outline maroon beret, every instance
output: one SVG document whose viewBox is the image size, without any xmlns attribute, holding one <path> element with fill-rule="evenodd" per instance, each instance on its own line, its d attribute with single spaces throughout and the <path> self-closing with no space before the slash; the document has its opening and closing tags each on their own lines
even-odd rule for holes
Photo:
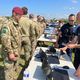
<svg viewBox="0 0 80 80">
<path fill-rule="evenodd" d="M 14 7 L 12 11 L 13 12 L 17 13 L 15 14 L 23 15 L 23 10 L 19 7 Z"/>
</svg>

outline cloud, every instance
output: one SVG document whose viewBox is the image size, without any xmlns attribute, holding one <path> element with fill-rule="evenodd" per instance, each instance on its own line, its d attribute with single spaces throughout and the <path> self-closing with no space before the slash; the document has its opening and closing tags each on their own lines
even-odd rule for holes
<svg viewBox="0 0 80 80">
<path fill-rule="evenodd" d="M 67 9 L 71 10 L 74 10 L 76 8 L 73 7 L 71 7 Z"/>
<path fill-rule="evenodd" d="M 65 7 L 64 10 L 75 10 L 77 8 L 73 7 Z"/>
<path fill-rule="evenodd" d="M 65 13 L 69 12 L 67 11 L 72 12 L 76 12 L 80 9 L 76 7 L 65 7 L 64 10 Z"/>
<path fill-rule="evenodd" d="M 72 0 L 72 3 L 76 4 L 77 2 L 78 4 L 78 0 Z"/>
</svg>

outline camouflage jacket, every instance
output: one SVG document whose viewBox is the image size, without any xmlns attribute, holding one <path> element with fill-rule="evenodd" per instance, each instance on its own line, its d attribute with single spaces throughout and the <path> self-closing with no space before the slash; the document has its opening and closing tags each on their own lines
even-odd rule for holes
<svg viewBox="0 0 80 80">
<path fill-rule="evenodd" d="M 8 53 L 15 53 L 15 52 L 19 53 L 21 44 L 21 37 L 20 28 L 17 22 L 16 22 L 12 19 L 10 19 L 5 25 L 4 23 L 1 29 L 1 34 L 2 48 L 3 50 Z"/>
</svg>

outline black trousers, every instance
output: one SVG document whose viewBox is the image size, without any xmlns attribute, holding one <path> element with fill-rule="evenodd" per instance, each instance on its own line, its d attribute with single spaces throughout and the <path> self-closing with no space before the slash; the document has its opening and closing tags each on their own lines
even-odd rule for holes
<svg viewBox="0 0 80 80">
<path fill-rule="evenodd" d="M 74 67 L 77 69 L 80 64 L 80 49 L 79 48 L 75 50 L 75 54 L 74 61 Z"/>
</svg>

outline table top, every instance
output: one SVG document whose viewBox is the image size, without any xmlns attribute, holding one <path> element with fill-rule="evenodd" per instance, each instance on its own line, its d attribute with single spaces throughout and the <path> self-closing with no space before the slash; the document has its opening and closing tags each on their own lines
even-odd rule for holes
<svg viewBox="0 0 80 80">
<path fill-rule="evenodd" d="M 42 34 L 38 40 L 37 38 L 37 41 L 41 41 L 50 42 L 56 42 L 56 39 L 49 39 L 44 37 L 44 34 Z"/>
<path fill-rule="evenodd" d="M 47 27 L 44 31 L 44 33 L 49 34 L 58 34 L 56 32 L 56 28 L 52 27 Z"/>
<path fill-rule="evenodd" d="M 27 70 L 29 70 L 30 78 L 30 80 L 46 80 L 46 77 L 41 68 L 42 64 L 36 57 L 35 59 L 35 55 L 39 53 L 40 48 L 44 51 L 48 49 L 44 47 L 37 47 L 32 58 L 28 67 Z M 75 70 L 75 69 L 71 61 L 67 55 L 68 54 L 64 54 L 64 55 L 60 57 L 59 62 L 60 60 L 60 64 L 50 64 L 51 68 L 57 67 L 55 66 L 61 67 L 66 65 L 69 66 L 69 69 L 67 70 L 69 75 L 69 79 L 71 80 L 80 80 L 80 79 L 78 79 L 78 78 L 74 76 Z M 57 51 L 59 52 L 58 49 Z"/>
</svg>

